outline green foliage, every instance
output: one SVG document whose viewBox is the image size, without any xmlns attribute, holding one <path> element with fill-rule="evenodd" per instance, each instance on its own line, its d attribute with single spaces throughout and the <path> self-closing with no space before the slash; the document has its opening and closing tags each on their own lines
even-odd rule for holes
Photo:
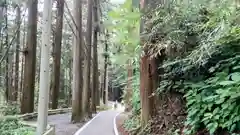
<svg viewBox="0 0 240 135">
<path fill-rule="evenodd" d="M 138 9 L 132 7 L 132 1 L 130 0 L 126 0 L 125 3 L 114 9 L 108 13 L 109 16 L 108 21 L 104 22 L 107 24 L 105 24 L 108 30 L 111 34 L 110 35 L 110 41 L 113 45 L 110 50 L 114 55 L 110 58 L 116 63 L 121 64 L 119 65 L 125 64 L 128 59 L 134 59 L 135 56 L 139 54 L 139 39 L 140 17 L 140 13 Z"/>
<path fill-rule="evenodd" d="M 19 119 L 17 118 L 8 118 L 6 119 L 1 119 L 0 124 L 0 131 L 2 135 L 33 135 L 34 133 L 34 129 L 29 127 L 27 127 L 20 123 Z"/>
<path fill-rule="evenodd" d="M 131 131 L 132 131 L 139 128 L 140 124 L 141 126 L 140 120 L 140 116 L 138 115 L 134 115 L 129 119 L 128 119 L 124 122 L 124 126 L 126 130 Z"/>
<path fill-rule="evenodd" d="M 192 133 L 198 129 L 203 122 L 204 125 L 209 131 L 212 135 L 218 128 L 226 129 L 230 132 L 236 131 L 240 131 L 240 92 L 239 94 L 240 86 L 240 72 L 234 72 L 228 75 L 227 71 L 223 72 L 218 72 L 215 76 L 210 78 L 203 82 L 195 83 L 188 85 L 188 91 L 186 95 L 188 111 L 188 115 L 186 125 L 190 125 L 191 129 L 187 132 Z"/>
<path fill-rule="evenodd" d="M 154 56 L 161 53 L 159 52 L 165 48 L 166 60 L 160 67 L 165 71 L 161 75 L 161 82 L 158 90 L 159 94 L 168 91 L 175 91 L 184 93 L 187 101 L 187 110 L 188 114 L 186 124 L 189 130 L 185 131 L 191 134 L 195 134 L 198 130 L 206 128 L 212 135 L 216 130 L 221 129 L 231 132 L 240 131 L 240 97 L 239 93 L 240 85 L 239 79 L 240 79 L 239 67 L 240 55 L 240 24 L 239 20 L 240 10 L 234 0 L 228 0 L 218 1 L 214 0 L 206 1 L 193 0 L 190 2 L 186 0 L 180 2 L 173 0 L 165 3 L 155 10 L 147 14 L 145 33 L 150 49 L 149 52 Z"/>
<path fill-rule="evenodd" d="M 141 109 L 140 100 L 140 92 L 139 88 L 140 84 L 140 74 L 141 73 L 137 72 L 134 77 L 135 77 L 133 80 L 133 91 L 132 100 L 131 98 L 132 104 L 133 110 L 132 110 L 134 115 L 139 115 L 141 110 L 139 109 Z"/>
<path fill-rule="evenodd" d="M 132 0 L 126 0 L 123 4 L 109 12 L 108 15 L 109 16 L 108 21 L 105 22 L 108 30 L 111 34 L 109 36 L 112 46 L 110 46 L 110 59 L 116 69 L 115 70 L 113 74 L 117 77 L 115 77 L 113 82 L 115 86 L 125 86 L 126 83 L 129 78 L 128 78 L 126 70 L 126 64 L 129 59 L 137 63 L 139 62 L 139 58 L 140 50 L 139 43 L 140 13 L 138 8 L 134 8 L 132 4 Z M 139 87 L 140 83 L 139 78 L 140 78 L 138 70 L 137 69 L 135 73 L 134 76 L 130 79 L 132 80 L 131 84 L 133 87 L 133 94 L 131 99 L 133 111 L 134 114 L 139 114 L 140 112 L 140 96 Z M 139 68 L 139 67 L 138 63 L 137 65 L 133 64 L 134 70 Z M 125 93 L 122 98 L 125 99 Z"/>
<path fill-rule="evenodd" d="M 14 115 L 19 114 L 20 111 L 19 106 L 17 103 L 11 102 L 13 103 L 8 103 L 4 105 L 0 106 L 0 113 L 3 115 Z"/>
</svg>

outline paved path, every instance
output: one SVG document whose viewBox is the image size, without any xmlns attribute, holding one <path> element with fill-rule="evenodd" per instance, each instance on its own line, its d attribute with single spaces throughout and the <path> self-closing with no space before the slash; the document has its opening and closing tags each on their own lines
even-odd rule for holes
<svg viewBox="0 0 240 135">
<path fill-rule="evenodd" d="M 85 128 L 84 126 L 81 130 L 80 128 L 80 133 L 78 132 L 77 131 L 75 135 L 115 135 L 114 132 L 114 126 L 113 122 L 114 118 L 119 112 L 120 111 L 112 110 L 107 110 L 109 111 L 104 111 L 99 113 L 96 117 L 91 120 L 89 124 L 88 123 Z"/>
<path fill-rule="evenodd" d="M 85 125 L 84 124 L 86 123 L 79 123 L 73 124 L 70 122 L 71 118 L 71 113 L 60 114 L 52 115 L 48 116 L 48 124 L 55 125 L 55 131 L 56 135 L 114 135 L 114 131 L 113 128 L 114 126 L 113 121 L 115 116 L 121 111 L 122 111 L 121 107 L 119 105 L 120 109 L 103 111 L 98 113 L 90 122 Z M 30 124 L 36 125 L 36 119 L 32 119 L 32 120 L 26 122 Z M 114 102 L 109 102 L 108 105 L 109 106 L 113 107 Z"/>
<path fill-rule="evenodd" d="M 64 114 L 60 114 L 52 115 L 48 116 L 48 124 L 50 124 L 55 126 L 55 131 L 56 135 L 72 135 L 80 128 L 85 124 L 83 123 L 78 123 L 72 124 L 71 121 L 71 113 L 66 113 Z M 36 119 L 33 119 L 29 121 L 26 121 L 27 123 L 32 125 L 36 125 Z"/>
<path fill-rule="evenodd" d="M 60 114 L 48 116 L 48 124 L 55 125 L 55 131 L 56 135 L 73 135 L 78 129 L 82 127 L 84 123 L 79 123 L 73 124 L 69 121 L 71 121 L 71 114 L 69 113 L 65 113 L 67 114 Z"/>
</svg>

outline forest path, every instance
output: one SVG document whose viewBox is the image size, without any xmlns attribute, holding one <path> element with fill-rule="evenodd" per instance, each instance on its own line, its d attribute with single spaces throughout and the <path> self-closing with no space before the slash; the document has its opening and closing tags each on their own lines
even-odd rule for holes
<svg viewBox="0 0 240 135">
<path fill-rule="evenodd" d="M 56 126 L 55 127 L 55 135 L 114 135 L 113 129 L 113 120 L 116 115 L 119 111 L 117 111 L 112 108 L 112 110 L 102 111 L 97 114 L 93 114 L 93 119 L 89 122 L 90 124 L 83 125 L 85 124 L 85 122 L 81 123 L 71 123 L 71 113 L 58 114 L 54 115 L 49 115 L 48 118 L 48 124 Z M 36 119 L 33 119 L 29 121 L 25 121 L 29 124 L 36 125 Z M 108 105 L 109 106 L 113 107 L 114 102 L 109 102 Z M 109 132 L 110 133 L 105 133 L 105 131 Z M 94 131 L 94 133 L 92 129 L 96 129 Z"/>
<path fill-rule="evenodd" d="M 74 134 L 75 135 L 115 135 L 114 128 L 114 121 L 116 116 L 120 113 L 124 111 L 124 106 L 120 105 L 122 104 L 117 104 L 117 108 L 113 108 L 110 110 L 103 111 L 98 113 L 94 118 L 87 123 Z M 114 104 L 113 102 L 112 105 Z"/>
<path fill-rule="evenodd" d="M 80 128 L 85 124 L 83 123 L 71 123 L 71 113 L 65 113 L 63 114 L 49 115 L 48 118 L 48 124 L 56 126 L 55 127 L 55 135 L 72 135 Z M 33 120 L 25 121 L 25 122 L 32 125 L 36 125 L 37 124 L 36 119 L 31 119 Z"/>
<path fill-rule="evenodd" d="M 115 116 L 120 112 L 116 110 L 108 110 L 106 111 L 100 112 L 90 121 L 75 133 L 74 135 L 115 135 L 114 132 L 114 120 Z"/>
</svg>

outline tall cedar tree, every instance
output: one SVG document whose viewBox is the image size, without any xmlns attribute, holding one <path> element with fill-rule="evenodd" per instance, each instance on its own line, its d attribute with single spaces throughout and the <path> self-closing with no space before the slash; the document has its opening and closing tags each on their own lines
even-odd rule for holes
<svg viewBox="0 0 240 135">
<path fill-rule="evenodd" d="M 83 54 L 82 56 L 83 51 L 82 40 L 82 2 L 81 0 L 75 0 L 73 1 L 74 7 L 74 21 L 76 25 L 75 27 L 74 25 L 74 31 L 76 35 L 75 37 L 74 35 L 73 54 L 73 78 L 72 97 L 72 116 L 71 121 L 74 122 L 78 122 L 83 119 L 83 115 L 82 106 L 83 102 L 82 101 L 83 75 L 82 66 L 83 62 L 82 60 Z"/>
<path fill-rule="evenodd" d="M 57 16 L 56 25 L 53 48 L 53 73 L 52 88 L 51 93 L 52 91 L 52 104 L 51 108 L 53 109 L 57 109 L 58 105 L 59 92 L 60 86 L 60 73 L 61 57 L 62 35 L 63 22 L 64 4 L 64 0 L 57 0 Z"/>
<path fill-rule="evenodd" d="M 5 24 L 4 29 L 3 33 L 4 32 L 5 39 L 4 40 L 4 44 L 6 48 L 8 45 L 8 15 L 7 17 L 8 9 L 7 0 L 4 1 L 4 7 L 3 5 L 4 9 L 4 22 Z M 9 89 L 9 78 L 8 74 L 9 70 L 8 66 L 9 64 L 9 58 L 7 55 L 5 62 L 6 60 L 5 77 L 5 89 L 6 87 L 5 92 L 5 96 L 7 101 L 9 101 L 9 94 L 10 96 Z"/>
<path fill-rule="evenodd" d="M 103 99 L 103 103 L 106 104 L 107 100 L 106 102 L 107 97 L 107 93 L 108 87 L 107 88 L 108 84 L 107 77 L 108 61 L 108 42 L 107 42 L 109 35 L 108 34 L 110 33 L 106 32 L 105 47 L 104 52 L 105 50 L 104 55 L 105 53 L 104 58 L 104 73 L 103 77 L 104 75 L 103 80 L 104 78 L 103 83 L 104 81 L 103 88 L 103 95 L 102 93 Z"/>
<path fill-rule="evenodd" d="M 22 114 L 26 113 L 30 113 L 34 111 L 34 96 L 35 84 L 36 64 L 36 54 L 37 34 L 37 26 L 38 6 L 38 0 L 30 0 L 28 3 L 28 22 L 26 47 L 24 51 L 25 59 L 24 74 L 24 78 L 22 94 L 21 108 L 21 112 Z"/>
<path fill-rule="evenodd" d="M 14 83 L 14 101 L 17 101 L 18 97 L 19 87 L 18 88 L 19 84 L 19 58 L 20 42 L 20 24 L 21 26 L 20 22 L 21 24 L 20 20 L 21 14 L 20 7 L 18 4 L 16 7 L 16 17 L 17 31 L 16 44 L 16 48 L 15 53 L 16 51 L 15 58 L 15 75 L 14 80 L 15 78 Z"/>
<path fill-rule="evenodd" d="M 99 79 L 98 62 L 98 48 L 97 43 L 98 39 L 99 25 L 98 20 L 99 22 L 98 17 L 98 6 L 100 5 L 98 0 L 94 0 L 93 12 L 94 22 L 95 26 L 94 24 L 93 37 L 93 75 L 92 73 L 93 83 L 92 94 L 91 96 L 95 98 L 95 102 L 93 103 L 95 103 L 92 107 L 92 109 L 95 113 L 96 111 L 96 107 L 94 106 L 100 105 L 99 83 Z"/>
<path fill-rule="evenodd" d="M 156 59 L 154 58 L 150 58 L 147 47 L 143 47 L 144 54 L 145 55 L 141 56 L 140 65 L 140 87 L 141 105 L 142 110 L 141 113 L 141 120 L 143 128 L 154 115 L 155 113 L 155 106 L 153 92 L 156 90 L 157 86 L 157 70 Z M 146 9 L 146 6 L 149 1 L 150 0 L 141 0 L 140 5 L 140 7 L 142 11 Z M 144 26 L 144 20 L 141 20 L 140 32 L 143 32 Z M 140 40 L 140 44 L 143 46 L 145 41 L 144 40 L 142 37 Z"/>
<path fill-rule="evenodd" d="M 91 92 L 90 91 L 91 86 L 90 88 L 91 69 L 92 47 L 92 8 L 93 10 L 92 6 L 93 0 L 88 0 L 88 9 L 87 26 L 87 34 L 86 38 L 87 42 L 86 53 L 86 58 L 84 66 L 85 69 L 84 79 L 85 77 L 84 82 L 83 99 L 84 104 L 83 105 L 84 112 L 88 111 L 88 116 L 92 116 L 89 114 L 91 113 L 89 105 L 89 97 Z M 92 106 L 95 106 L 95 96 L 92 96 L 91 94 L 91 102 Z M 92 111 L 96 112 L 93 110 L 92 110 Z"/>
</svg>

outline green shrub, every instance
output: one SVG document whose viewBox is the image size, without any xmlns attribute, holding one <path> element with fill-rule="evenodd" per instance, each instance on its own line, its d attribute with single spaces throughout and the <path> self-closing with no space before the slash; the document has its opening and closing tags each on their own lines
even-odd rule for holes
<svg viewBox="0 0 240 135">
<path fill-rule="evenodd" d="M 27 127 L 20 123 L 19 119 L 16 117 L 14 117 L 12 118 L 1 119 L 0 122 L 0 131 L 1 135 L 33 135 L 34 133 L 34 129 L 29 127 Z"/>
<path fill-rule="evenodd" d="M 14 115 L 19 114 L 20 110 L 19 108 L 19 104 L 18 104 L 14 102 L 10 103 L 8 103 L 1 106 L 0 107 L 0 113 L 3 115 Z"/>
<path fill-rule="evenodd" d="M 133 110 L 132 110 L 134 115 L 139 115 L 141 110 L 140 99 L 140 88 L 139 90 L 140 86 L 140 76 L 139 72 L 136 72 L 133 79 L 133 94 L 131 99 L 132 103 Z"/>
<path fill-rule="evenodd" d="M 132 131 L 138 129 L 141 124 L 140 121 L 140 116 L 138 115 L 134 115 L 128 119 L 124 122 L 124 128 L 129 131 Z"/>
<path fill-rule="evenodd" d="M 187 100 L 187 104 L 188 112 L 186 124 L 192 128 L 185 133 L 193 133 L 200 128 L 202 124 L 209 130 L 210 134 L 214 134 L 217 129 L 225 129 L 230 132 L 239 131 L 240 129 L 240 105 L 239 107 L 240 101 L 240 72 L 234 72 L 229 75 L 227 70 L 224 72 L 218 72 L 215 76 L 208 79 L 203 82 L 198 83 L 189 85 L 188 91 L 185 96 Z"/>
</svg>

